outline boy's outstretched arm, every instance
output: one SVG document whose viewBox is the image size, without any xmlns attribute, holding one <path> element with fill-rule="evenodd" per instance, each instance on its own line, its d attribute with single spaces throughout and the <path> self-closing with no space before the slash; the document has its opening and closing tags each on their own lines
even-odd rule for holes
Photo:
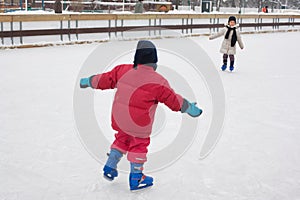
<svg viewBox="0 0 300 200">
<path fill-rule="evenodd" d="M 100 90 L 109 89 L 113 89 L 115 88 L 120 75 L 119 71 L 122 69 L 122 66 L 117 66 L 112 70 L 108 72 L 91 76 L 87 78 L 81 78 L 80 81 L 80 88 L 85 88 L 90 87 L 94 89 L 102 89 Z"/>
<path fill-rule="evenodd" d="M 169 86 L 168 82 L 167 82 L 161 86 L 161 90 L 158 96 L 158 101 L 165 104 L 167 106 L 172 110 L 175 111 L 181 111 L 182 113 L 186 113 L 193 117 L 197 117 L 201 115 L 202 114 L 202 110 L 196 106 L 196 103 L 191 103 L 187 100 L 181 97 L 180 95 L 175 93 L 173 89 Z"/>
</svg>

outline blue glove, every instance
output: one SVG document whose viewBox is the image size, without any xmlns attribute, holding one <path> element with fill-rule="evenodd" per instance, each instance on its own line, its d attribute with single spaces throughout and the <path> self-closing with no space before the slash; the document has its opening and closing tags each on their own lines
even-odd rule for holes
<svg viewBox="0 0 300 200">
<path fill-rule="evenodd" d="M 197 117 L 201 115 L 202 114 L 202 110 L 196 106 L 196 103 L 190 103 L 188 100 L 184 99 L 183 104 L 181 110 L 182 113 L 186 113 L 193 117 Z"/>
<path fill-rule="evenodd" d="M 90 78 L 81 78 L 80 81 L 80 88 L 84 88 L 91 87 L 90 80 Z"/>
<path fill-rule="evenodd" d="M 80 81 L 80 88 L 83 88 L 92 87 L 91 84 L 91 80 L 93 76 L 92 77 L 86 78 L 81 78 Z"/>
</svg>

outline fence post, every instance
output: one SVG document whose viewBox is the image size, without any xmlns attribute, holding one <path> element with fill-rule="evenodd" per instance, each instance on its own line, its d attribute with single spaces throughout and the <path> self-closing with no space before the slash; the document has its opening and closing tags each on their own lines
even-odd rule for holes
<svg viewBox="0 0 300 200">
<path fill-rule="evenodd" d="M 71 36 L 70 31 L 71 25 L 70 18 L 68 21 L 68 36 L 70 42 L 71 40 Z"/>
<path fill-rule="evenodd" d="M 13 22 L 14 21 L 10 22 L 11 32 L 11 44 L 14 45 L 13 31 Z"/>
<path fill-rule="evenodd" d="M 111 20 L 108 20 L 109 32 L 108 31 L 109 39 L 111 39 L 111 30 L 110 32 L 111 28 Z"/>
<path fill-rule="evenodd" d="M 4 38 L 2 34 L 1 38 L 2 45 L 4 45 Z M 3 33 L 4 29 L 3 31 L 3 22 L 1 22 L 1 33 Z"/>
<path fill-rule="evenodd" d="M 262 30 L 262 20 L 264 19 L 260 18 L 260 30 Z"/>
<path fill-rule="evenodd" d="M 22 21 L 19 22 L 20 36 L 20 43 L 23 44 L 22 30 Z"/>
<path fill-rule="evenodd" d="M 156 24 L 156 18 L 154 18 L 154 28 L 155 26 L 154 30 L 154 34 L 156 37 L 156 27 L 157 29 Z"/>
<path fill-rule="evenodd" d="M 62 42 L 63 40 L 63 32 L 62 34 L 63 26 L 63 22 L 64 21 L 60 20 L 60 27 L 61 31 L 60 38 Z"/>
<path fill-rule="evenodd" d="M 115 36 L 117 39 L 117 19 L 115 19 Z"/>
<path fill-rule="evenodd" d="M 193 18 L 191 18 L 191 24 L 190 22 L 191 26 L 194 25 L 193 24 Z M 191 35 L 193 32 L 193 28 L 191 27 L 190 30 Z"/>
<path fill-rule="evenodd" d="M 182 17 L 182 34 L 184 34 L 184 27 L 183 29 L 184 23 L 184 19 Z"/>
<path fill-rule="evenodd" d="M 149 28 L 151 28 L 151 19 L 149 19 Z M 150 37 L 151 35 L 151 29 L 149 29 L 149 33 L 148 33 Z"/>
<path fill-rule="evenodd" d="M 125 26 L 124 25 L 124 21 L 125 20 L 121 19 L 121 27 Z M 124 37 L 123 30 L 121 33 L 122 39 Z"/>
<path fill-rule="evenodd" d="M 186 34 L 188 34 L 188 23 L 189 25 L 188 21 L 189 19 L 187 17 L 186 22 L 186 26 L 187 26 L 186 30 Z"/>
<path fill-rule="evenodd" d="M 211 25 L 212 23 L 212 19 L 210 17 L 209 22 Z M 211 35 L 211 26 L 209 29 Z"/>
<path fill-rule="evenodd" d="M 161 35 L 161 23 L 162 21 L 160 17 L 159 20 L 159 27 L 160 25 L 159 32 L 160 37 Z"/>
<path fill-rule="evenodd" d="M 76 29 L 76 39 L 79 40 L 78 29 L 78 20 L 77 18 L 75 23 Z"/>
</svg>

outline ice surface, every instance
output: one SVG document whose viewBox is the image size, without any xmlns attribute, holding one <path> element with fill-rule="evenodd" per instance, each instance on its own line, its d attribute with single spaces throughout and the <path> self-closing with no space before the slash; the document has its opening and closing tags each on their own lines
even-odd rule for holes
<svg viewBox="0 0 300 200">
<path fill-rule="evenodd" d="M 81 144 L 75 129 L 72 104 L 73 92 L 79 70 L 87 57 L 97 46 L 96 44 L 28 49 L 1 50 L 0 85 L 0 196 L 1 200 L 80 199 L 133 199 L 137 200 L 164 199 L 180 200 L 185 199 L 208 199 L 225 200 L 229 199 L 278 200 L 286 199 L 295 200 L 300 198 L 300 149 L 299 140 L 300 89 L 299 47 L 300 33 L 290 33 L 263 34 L 253 35 L 242 35 L 245 46 L 244 50 L 238 50 L 235 73 L 219 72 L 225 87 L 227 111 L 222 137 L 212 154 L 204 160 L 198 160 L 200 136 L 182 158 L 169 167 L 154 173 L 155 183 L 151 190 L 135 194 L 129 192 L 126 173 L 121 173 L 119 177 L 113 184 L 104 180 L 101 173 L 102 165 L 95 161 L 86 151 Z M 199 44 L 213 60 L 218 69 L 221 65 L 221 56 L 218 52 L 222 40 L 208 41 L 207 36 L 191 39 Z M 100 91 L 96 97 L 111 100 L 111 95 L 102 95 Z M 202 117 L 204 129 L 207 129 L 208 115 Z M 184 38 L 170 39 L 179 44 Z M 170 60 L 170 66 L 174 66 L 179 62 Z M 205 105 L 206 98 L 197 100 Z M 136 41 L 127 41 L 135 46 Z M 125 42 L 120 41 L 120 49 Z M 161 137 L 168 142 L 168 137 Z M 98 62 L 101 64 L 101 55 Z"/>
</svg>

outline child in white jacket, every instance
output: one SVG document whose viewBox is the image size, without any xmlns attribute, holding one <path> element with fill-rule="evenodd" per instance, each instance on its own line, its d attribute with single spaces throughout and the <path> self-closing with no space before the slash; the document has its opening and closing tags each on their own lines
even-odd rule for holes
<svg viewBox="0 0 300 200">
<path fill-rule="evenodd" d="M 220 31 L 217 33 L 210 36 L 209 39 L 211 40 L 225 35 L 220 51 L 223 55 L 223 64 L 221 68 L 224 72 L 226 70 L 227 66 L 227 61 L 229 55 L 230 61 L 230 71 L 234 71 L 234 56 L 236 53 L 236 43 L 237 41 L 239 45 L 242 50 L 244 47 L 238 28 L 239 27 L 236 23 L 236 19 L 234 16 L 230 16 L 228 20 L 228 24 Z"/>
</svg>

